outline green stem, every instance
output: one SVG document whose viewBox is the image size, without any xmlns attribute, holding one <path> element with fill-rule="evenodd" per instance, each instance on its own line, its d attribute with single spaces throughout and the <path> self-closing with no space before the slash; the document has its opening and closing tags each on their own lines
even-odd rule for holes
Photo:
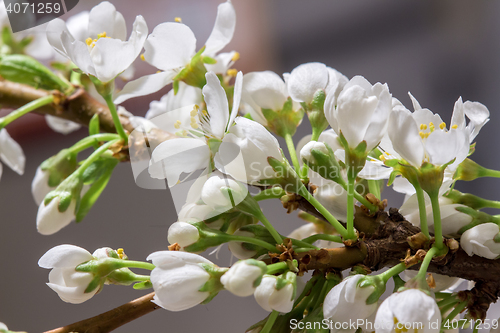
<svg viewBox="0 0 500 333">
<path fill-rule="evenodd" d="M 428 267 L 430 263 L 434 256 L 440 252 L 440 249 L 436 246 L 434 246 L 427 252 L 422 263 L 418 273 L 415 279 L 418 279 L 422 281 L 425 281 L 425 279 Z"/>
<path fill-rule="evenodd" d="M 277 243 L 277 244 L 281 244 L 283 243 L 283 239 L 266 217 L 262 212 L 261 210 L 257 215 L 258 218 L 263 224 L 271 234 Z"/>
<path fill-rule="evenodd" d="M 81 176 L 85 170 L 95 161 L 100 158 L 101 155 L 112 145 L 120 141 L 120 139 L 115 139 L 104 144 L 92 153 L 78 169 L 76 172 L 78 172 Z"/>
<path fill-rule="evenodd" d="M 245 236 L 230 235 L 230 241 L 235 241 L 248 243 L 263 247 L 264 248 L 272 252 L 277 252 L 277 251 L 276 247 L 260 239 L 251 237 Z"/>
<path fill-rule="evenodd" d="M 287 262 L 278 262 L 280 263 L 271 264 L 267 266 L 267 270 L 266 274 L 271 275 L 273 275 L 284 270 L 288 269 L 289 266 L 288 266 Z"/>
<path fill-rule="evenodd" d="M 137 280 L 135 281 L 142 281 L 140 282 L 148 281 L 150 280 L 150 276 L 146 275 L 144 275 L 134 274 L 134 276 Z"/>
<path fill-rule="evenodd" d="M 430 239 L 430 235 L 428 229 L 427 216 L 425 199 L 424 194 L 424 192 L 420 186 L 421 185 L 415 184 L 417 185 L 413 185 L 416 191 L 419 209 L 420 223 L 421 230 L 424 235 L 429 239 Z"/>
<path fill-rule="evenodd" d="M 434 224 L 434 229 L 435 245 L 439 250 L 443 250 L 444 248 L 443 237 L 442 233 L 441 218 L 439 200 L 439 195 L 440 194 L 436 193 L 435 194 L 429 195 L 431 200 L 433 214 Z"/>
<path fill-rule="evenodd" d="M 319 128 L 313 127 L 312 130 L 312 136 L 310 141 L 318 141 L 319 138 L 322 132 Z"/>
<path fill-rule="evenodd" d="M 500 178 L 500 171 L 491 169 L 484 168 L 482 171 L 481 177 L 487 177 Z"/>
<path fill-rule="evenodd" d="M 356 191 L 354 189 L 354 198 L 366 207 L 373 213 L 377 211 L 378 211 L 378 207 L 375 205 L 371 203 L 364 197 Z M 376 198 L 380 199 L 380 191 L 379 193 L 379 197 Z M 345 189 L 347 192 L 347 185 Z"/>
<path fill-rule="evenodd" d="M 300 167 L 295 148 L 292 137 L 293 136 L 288 133 L 284 135 L 284 137 L 287 147 L 291 157 L 292 163 L 296 172 L 299 173 L 300 171 Z"/>
<path fill-rule="evenodd" d="M 117 132 L 120 136 L 125 142 L 128 142 L 128 136 L 125 131 L 122 125 L 117 112 L 116 107 L 113 101 L 112 94 L 108 94 L 103 96 L 107 104 L 112 116 L 115 127 Z"/>
<path fill-rule="evenodd" d="M 347 197 L 347 235 L 346 239 L 350 239 L 355 240 L 356 238 L 356 234 L 354 228 L 354 189 L 355 177 L 350 176 L 350 169 L 348 166 L 348 170 Z"/>
<path fill-rule="evenodd" d="M 304 198 L 316 208 L 320 214 L 321 214 L 326 218 L 329 223 L 331 223 L 338 233 L 345 239 L 347 239 L 347 230 L 343 226 L 326 208 L 309 193 L 305 186 L 301 186 L 298 191 L 300 195 Z"/>
<path fill-rule="evenodd" d="M 472 333 L 478 333 L 479 327 L 479 325 L 483 322 L 480 320 L 476 320 L 475 325 L 474 323 L 474 328 Z"/>
<path fill-rule="evenodd" d="M 458 314 L 462 312 L 462 311 L 467 305 L 468 301 L 467 300 L 458 304 L 454 310 L 444 319 L 441 326 L 441 330 L 444 330 L 444 325 L 448 322 L 449 324 L 451 320 L 455 318 Z"/>
<path fill-rule="evenodd" d="M 340 243 L 342 243 L 342 239 L 341 237 L 336 235 L 320 234 L 316 234 L 314 235 L 313 235 L 303 239 L 302 241 L 311 244 L 318 240 L 322 240 Z"/>
<path fill-rule="evenodd" d="M 293 309 L 294 308 L 302 301 L 302 299 L 308 295 L 316 281 L 317 280 L 318 280 L 320 276 L 319 274 L 314 276 L 306 283 L 304 289 L 300 295 L 295 301 L 293 305 Z"/>
<path fill-rule="evenodd" d="M 405 270 L 406 270 L 407 266 L 403 262 L 394 266 L 382 273 L 378 275 L 383 281 L 385 285 L 386 284 L 390 278 L 398 274 L 399 274 Z"/>
<path fill-rule="evenodd" d="M 273 310 L 269 316 L 267 320 L 265 325 L 260 332 L 261 333 L 267 333 L 271 332 L 271 330 L 279 314 L 279 312 L 275 310 Z"/>
<path fill-rule="evenodd" d="M 446 306 L 450 304 L 454 304 L 458 302 L 457 298 L 454 295 L 453 297 L 449 297 L 442 300 L 438 302 L 437 303 L 438 307 L 441 308 Z M 451 293 L 450 296 L 452 296 Z"/>
<path fill-rule="evenodd" d="M 77 153 L 86 149 L 94 146 L 95 143 L 102 141 L 109 141 L 119 139 L 119 136 L 116 134 L 110 133 L 104 133 L 102 134 L 98 134 L 87 137 L 81 140 L 68 149 L 68 151 L 73 153 Z"/>
<path fill-rule="evenodd" d="M 440 292 L 436 292 L 435 294 L 435 298 L 438 299 L 442 299 L 442 300 L 450 298 L 450 297 L 454 295 L 450 293 Z"/>
<path fill-rule="evenodd" d="M 151 263 L 145 262 L 135 261 L 125 260 L 121 260 L 121 264 L 122 268 L 126 267 L 127 268 L 136 268 L 149 270 L 153 270 L 156 266 Z M 121 259 L 116 259 L 119 260 Z"/>
<path fill-rule="evenodd" d="M 280 198 L 286 194 L 286 192 L 280 187 L 275 186 L 271 188 L 263 190 L 252 197 L 257 201 L 260 201 L 270 199 Z"/>
<path fill-rule="evenodd" d="M 293 245 L 299 247 L 312 249 L 319 250 L 319 248 L 313 245 L 310 244 L 312 243 L 305 242 L 305 241 L 292 238 L 289 239 L 291 240 Z"/>
<path fill-rule="evenodd" d="M 379 184 L 378 180 L 368 180 L 368 184 L 370 193 L 372 193 L 376 198 L 380 200 L 381 198 L 381 193 Z"/>
<path fill-rule="evenodd" d="M 0 119 L 0 129 L 2 129 L 13 121 L 25 115 L 30 112 L 35 110 L 45 105 L 52 103 L 54 100 L 54 95 L 48 95 L 37 99 L 13 111 L 4 117 Z"/>
</svg>

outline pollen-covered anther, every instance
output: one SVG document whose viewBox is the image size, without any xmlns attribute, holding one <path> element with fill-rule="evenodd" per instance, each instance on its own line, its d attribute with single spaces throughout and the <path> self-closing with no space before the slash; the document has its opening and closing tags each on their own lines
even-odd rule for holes
<svg viewBox="0 0 500 333">
<path fill-rule="evenodd" d="M 91 39 L 90 37 L 86 39 L 86 43 L 89 47 L 91 45 L 93 41 L 92 38 Z"/>
<path fill-rule="evenodd" d="M 433 132 L 435 128 L 435 124 L 434 126 L 433 122 L 430 122 L 429 124 L 429 128 L 431 132 Z"/>
<path fill-rule="evenodd" d="M 386 158 L 382 153 L 379 157 L 379 158 L 381 161 L 385 161 L 386 159 Z"/>
<path fill-rule="evenodd" d="M 420 131 L 419 134 L 422 139 L 425 139 L 426 136 L 424 132 Z"/>
<path fill-rule="evenodd" d="M 182 23 L 182 19 L 179 17 L 175 17 L 174 21 L 175 19 L 175 22 L 180 23 Z"/>
<path fill-rule="evenodd" d="M 234 62 L 240 59 L 240 54 L 239 52 L 235 52 L 232 58 L 230 59 Z"/>
<path fill-rule="evenodd" d="M 141 54 L 140 57 L 141 60 L 144 61 L 146 60 L 144 54 Z"/>
<path fill-rule="evenodd" d="M 454 124 L 456 125 L 452 125 L 451 128 L 453 129 L 457 129 L 458 127 L 458 125 Z"/>
<path fill-rule="evenodd" d="M 425 124 L 421 124 L 420 126 L 420 130 L 426 130 L 427 129 L 427 125 Z"/>
<path fill-rule="evenodd" d="M 123 259 L 124 255 L 124 249 L 122 248 L 120 248 L 116 250 L 117 254 L 119 255 L 120 259 Z"/>
<path fill-rule="evenodd" d="M 176 129 L 180 129 L 181 123 L 181 121 L 179 120 L 177 120 L 174 125 L 174 126 Z"/>
<path fill-rule="evenodd" d="M 227 75 L 232 77 L 236 77 L 237 74 L 237 70 L 235 69 L 228 69 L 227 71 Z"/>
<path fill-rule="evenodd" d="M 440 129 L 443 130 L 446 128 L 446 123 L 444 122 L 442 122 L 439 126 Z"/>
</svg>

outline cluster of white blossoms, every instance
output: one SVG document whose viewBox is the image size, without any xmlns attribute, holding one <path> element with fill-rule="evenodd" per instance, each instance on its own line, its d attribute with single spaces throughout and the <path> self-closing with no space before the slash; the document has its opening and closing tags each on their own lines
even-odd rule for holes
<svg viewBox="0 0 500 333">
<path fill-rule="evenodd" d="M 128 260 L 122 249 L 101 248 L 92 253 L 73 245 L 60 245 L 49 250 L 39 261 L 39 267 L 51 269 L 48 285 L 66 302 L 79 303 L 89 300 L 108 284 L 133 285 L 135 289 L 154 288 L 154 302 L 169 311 L 181 311 L 212 300 L 223 289 L 243 298 L 254 295 L 256 302 L 271 315 L 250 328 L 252 332 L 268 333 L 283 330 L 292 319 L 304 326 L 331 321 L 331 331 L 404 332 L 438 332 L 468 306 L 470 319 L 481 319 L 484 313 L 473 311 L 473 292 L 457 292 L 458 278 L 428 275 L 432 259 L 460 251 L 489 259 L 500 257 L 500 219 L 479 210 L 486 207 L 500 208 L 498 203 L 454 190 L 456 181 L 499 175 L 496 171 L 483 168 L 468 158 L 475 150 L 474 139 L 489 119 L 489 111 L 482 103 L 457 100 L 449 124 L 411 97 L 413 112 L 391 95 L 388 84 L 371 83 L 360 75 L 349 78 L 320 62 L 303 63 L 282 76 L 270 71 L 243 73 L 232 68 L 240 55 L 236 51 L 221 53 L 233 37 L 237 16 L 230 0 L 219 5 L 213 30 L 203 47 L 197 51 L 195 34 L 179 19 L 157 25 L 150 34 L 145 19 L 137 15 L 128 39 L 125 20 L 112 4 L 105 2 L 66 21 L 56 19 L 47 24 L 47 38 L 58 57 L 57 75 L 32 59 L 9 50 L 0 61 L 0 74 L 6 79 L 71 96 L 80 87 L 109 108 L 116 133 L 103 134 L 98 114 L 89 122 L 89 136 L 46 160 L 38 169 L 31 186 L 39 210 L 35 223 L 40 234 L 51 235 L 74 221 L 80 222 L 98 199 L 118 162 L 129 159 L 153 179 L 165 179 L 177 202 L 178 220 L 168 227 L 168 249 L 149 254 L 146 262 Z M 370 269 L 381 268 L 378 261 L 371 267 L 360 265 L 368 254 L 364 242 L 378 237 L 377 228 L 404 220 L 416 233 L 403 237 L 400 263 L 377 275 L 369 275 Z M 4 127 L 24 114 L 58 101 L 50 93 L 0 118 L 0 160 L 18 173 L 23 174 L 25 159 L 20 146 L 11 139 Z M 277 230 L 261 210 L 259 201 L 278 198 L 289 213 L 300 208 L 299 215 L 306 223 L 286 237 Z M 158 101 L 153 101 L 144 119 L 116 106 L 126 100 L 158 91 L 172 83 L 172 89 Z M 229 267 L 221 267 L 199 254 L 211 248 L 219 250 L 224 243 L 239 261 Z M 386 183 L 407 196 L 398 214 L 384 212 L 388 202 L 380 195 Z M 157 68 L 158 72 L 133 79 L 135 61 L 139 58 Z M 12 74 L 19 62 L 37 74 L 35 85 Z M 63 133 L 80 128 L 75 123 L 48 118 L 50 126 Z M 306 114 L 311 125 L 311 133 L 294 143 L 293 137 Z M 417 263 L 420 270 L 405 283 L 398 275 Z M 130 81 L 118 92 L 113 84 L 117 76 Z M 392 278 L 397 286 L 389 297 L 384 295 L 386 284 Z M 127 118 L 135 129 L 131 134 L 123 127 L 120 116 Z M 290 156 L 287 160 L 276 136 L 283 137 Z M 79 153 L 90 148 L 93 152 L 81 161 Z M 351 275 L 343 279 L 341 270 L 352 267 Z M 131 269 L 150 270 L 148 275 L 135 274 Z M 307 271 L 315 271 L 305 284 L 301 285 Z M 342 322 L 357 322 L 345 328 Z"/>
</svg>

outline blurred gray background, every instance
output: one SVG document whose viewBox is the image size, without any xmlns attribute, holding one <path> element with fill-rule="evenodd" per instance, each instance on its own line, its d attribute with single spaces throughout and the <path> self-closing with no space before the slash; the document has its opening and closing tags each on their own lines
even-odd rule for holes
<svg viewBox="0 0 500 333">
<path fill-rule="evenodd" d="M 225 50 L 239 50 L 241 58 L 234 67 L 245 72 L 265 70 L 272 70 L 278 73 L 288 72 L 301 63 L 315 61 L 323 62 L 350 77 L 361 74 L 371 82 L 388 82 L 391 93 L 407 106 L 412 106 L 406 92 L 411 91 L 423 106 L 441 114 L 448 124 L 454 103 L 460 95 L 465 100 L 479 101 L 489 108 L 492 118 L 477 138 L 477 150 L 473 157 L 480 165 L 500 169 L 498 149 L 500 119 L 498 115 L 500 83 L 500 2 L 481 0 L 472 1 L 460 0 L 353 0 L 349 1 L 299 0 L 233 0 L 237 14 L 237 27 L 233 42 Z M 46 285 L 49 271 L 38 267 L 36 262 L 51 247 L 64 243 L 78 245 L 92 252 L 100 246 L 123 247 L 131 259 L 144 260 L 150 253 L 167 248 L 166 233 L 169 225 L 177 219 L 169 192 L 139 189 L 134 183 L 130 166 L 124 163 L 118 167 L 104 193 L 84 221 L 77 225 L 73 223 L 55 235 L 43 236 L 37 233 L 35 225 L 37 209 L 31 196 L 30 186 L 37 166 L 48 157 L 69 146 L 85 135 L 85 130 L 66 136 L 53 133 L 46 126 L 42 116 L 30 115 L 8 127 L 9 132 L 22 146 L 27 157 L 26 175 L 20 177 L 5 166 L 0 185 L 0 319 L 11 329 L 40 332 L 75 322 L 111 309 L 147 293 L 127 287 L 106 286 L 100 294 L 80 305 L 66 304 Z M 241 332 L 267 315 L 251 297 L 241 298 L 223 292 L 210 303 L 177 313 L 161 309 L 121 328 L 116 332 Z M 135 14 L 145 16 L 150 32 L 158 24 L 179 17 L 194 30 L 200 48 L 212 30 L 218 0 L 150 0 L 146 1 L 110 0 L 125 16 L 130 30 Z M 289 219 L 278 201 L 264 203 L 264 208 L 281 233 L 286 234 L 301 224 L 297 218 Z M 493 199 L 499 199 L 499 179 L 483 179 L 471 183 L 459 184 L 457 188 Z M 129 101 L 125 105 L 128 110 L 138 115 L 144 115 L 151 100 L 160 98 L 169 88 L 153 96 Z M 231 260 L 227 247 L 223 247 L 217 260 L 214 255 L 207 257 L 220 265 L 229 265 Z M 92 0 L 82 0 L 69 14 L 89 9 L 99 2 Z M 138 62 L 139 74 L 151 73 L 156 70 L 144 63 Z M 294 139 L 297 141 L 310 130 L 305 120 Z M 389 206 L 398 206 L 402 199 L 391 195 Z M 491 318 L 498 318 L 499 313 L 492 313 Z"/>
</svg>

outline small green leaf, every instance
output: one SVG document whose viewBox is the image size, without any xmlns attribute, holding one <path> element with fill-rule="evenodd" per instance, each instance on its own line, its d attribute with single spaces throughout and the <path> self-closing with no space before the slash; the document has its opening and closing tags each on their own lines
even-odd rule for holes
<svg viewBox="0 0 500 333">
<path fill-rule="evenodd" d="M 100 133 L 100 124 L 99 115 L 96 113 L 91 119 L 89 123 L 89 136 L 95 135 Z"/>
</svg>

